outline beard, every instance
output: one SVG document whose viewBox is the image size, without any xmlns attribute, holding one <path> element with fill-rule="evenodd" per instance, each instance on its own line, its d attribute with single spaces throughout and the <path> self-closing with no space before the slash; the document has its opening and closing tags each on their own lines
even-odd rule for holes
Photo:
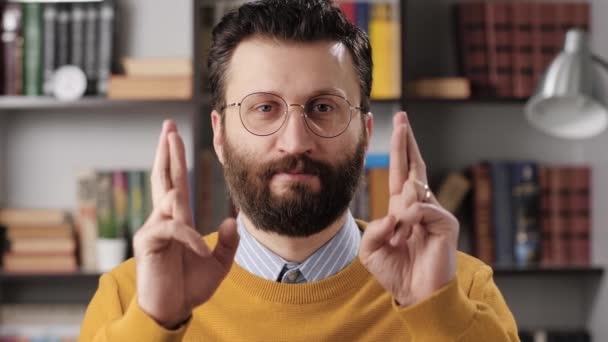
<svg viewBox="0 0 608 342">
<path fill-rule="evenodd" d="M 224 145 L 224 174 L 230 194 L 235 203 L 247 216 L 257 229 L 290 237 L 307 237 L 320 232 L 338 219 L 348 207 L 362 177 L 366 143 L 366 136 L 362 135 L 354 151 L 335 163 L 315 160 L 304 154 L 288 155 L 276 160 L 260 163 L 250 154 L 240 154 L 226 139 Z M 321 187 L 315 191 L 310 185 L 300 182 L 290 182 L 286 185 L 287 189 L 277 194 L 272 191 L 271 184 L 274 174 L 292 172 L 297 169 L 297 173 L 317 176 Z"/>
</svg>

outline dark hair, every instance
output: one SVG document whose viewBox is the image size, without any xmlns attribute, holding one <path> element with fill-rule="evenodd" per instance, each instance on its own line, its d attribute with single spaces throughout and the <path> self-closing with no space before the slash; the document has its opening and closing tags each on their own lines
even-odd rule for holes
<svg viewBox="0 0 608 342">
<path fill-rule="evenodd" d="M 208 58 L 209 83 L 213 108 L 217 110 L 222 109 L 226 104 L 225 93 L 226 89 L 225 78 L 230 59 L 237 45 L 245 39 L 254 35 L 258 35 L 290 41 L 309 42 L 324 40 L 340 42 L 346 46 L 351 54 L 360 82 L 361 103 L 352 105 L 361 105 L 363 113 L 369 112 L 369 99 L 372 82 L 372 63 L 371 46 L 368 37 L 365 32 L 349 22 L 340 9 L 329 0 L 261 0 L 253 2 L 249 2 L 226 14 L 213 30 L 213 39 Z"/>
</svg>

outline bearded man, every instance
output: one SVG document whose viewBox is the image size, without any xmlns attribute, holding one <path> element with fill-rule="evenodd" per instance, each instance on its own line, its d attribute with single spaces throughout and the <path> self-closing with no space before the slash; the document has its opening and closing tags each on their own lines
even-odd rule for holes
<svg viewBox="0 0 608 342">
<path fill-rule="evenodd" d="M 208 61 L 213 110 L 211 114 L 214 147 L 223 168 L 230 193 L 240 211 L 236 219 L 226 219 L 215 233 L 202 238 L 193 227 L 187 182 L 183 142 L 173 121 L 164 122 L 151 175 L 154 211 L 134 238 L 134 257 L 101 277 L 99 287 L 89 306 L 82 327 L 80 341 L 518 341 L 516 323 L 493 280 L 491 267 L 470 256 L 457 252 L 458 221 L 437 202 L 427 185 L 426 168 L 405 112 L 394 114 L 390 148 L 389 207 L 386 217 L 369 223 L 355 220 L 347 208 L 360 180 L 374 121 L 369 109 L 372 67 L 370 42 L 364 32 L 351 24 L 330 0 L 264 0 L 247 3 L 226 15 L 215 29 Z"/>
</svg>

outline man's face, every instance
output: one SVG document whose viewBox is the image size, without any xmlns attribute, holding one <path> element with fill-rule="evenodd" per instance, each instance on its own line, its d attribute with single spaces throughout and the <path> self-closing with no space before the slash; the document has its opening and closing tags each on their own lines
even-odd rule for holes
<svg viewBox="0 0 608 342">
<path fill-rule="evenodd" d="M 214 146 L 224 167 L 224 171 L 231 194 L 240 208 L 259 229 L 289 236 L 309 236 L 319 232 L 336 220 L 348 206 L 361 175 L 364 156 L 372 126 L 371 117 L 362 121 L 359 112 L 355 113 L 347 130 L 336 138 L 321 138 L 308 129 L 304 120 L 301 107 L 291 106 L 287 120 L 276 133 L 268 136 L 256 136 L 247 131 L 241 122 L 238 107 L 226 108 L 224 126 L 218 113 L 213 112 Z M 269 92 L 280 96 L 289 104 L 304 104 L 311 97 L 321 94 L 341 95 L 356 107 L 360 103 L 359 84 L 350 54 L 342 44 L 331 42 L 299 43 L 279 41 L 256 37 L 242 42 L 235 50 L 228 69 L 226 84 L 226 103 L 240 102 L 246 95 L 257 92 Z"/>
</svg>

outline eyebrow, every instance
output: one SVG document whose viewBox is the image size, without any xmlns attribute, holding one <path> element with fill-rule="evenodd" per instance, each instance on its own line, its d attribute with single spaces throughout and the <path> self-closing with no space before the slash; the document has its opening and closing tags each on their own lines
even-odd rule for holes
<svg viewBox="0 0 608 342">
<path fill-rule="evenodd" d="M 347 97 L 346 93 L 342 89 L 334 87 L 327 87 L 325 88 L 321 88 L 313 91 L 306 96 L 306 98 L 309 98 L 320 95 L 336 95 L 340 96 L 344 98 L 348 98 Z M 280 90 L 276 89 L 268 89 L 270 90 L 266 90 L 254 91 L 257 92 L 261 92 L 274 94 L 279 96 L 284 97 L 284 96 Z"/>
</svg>

